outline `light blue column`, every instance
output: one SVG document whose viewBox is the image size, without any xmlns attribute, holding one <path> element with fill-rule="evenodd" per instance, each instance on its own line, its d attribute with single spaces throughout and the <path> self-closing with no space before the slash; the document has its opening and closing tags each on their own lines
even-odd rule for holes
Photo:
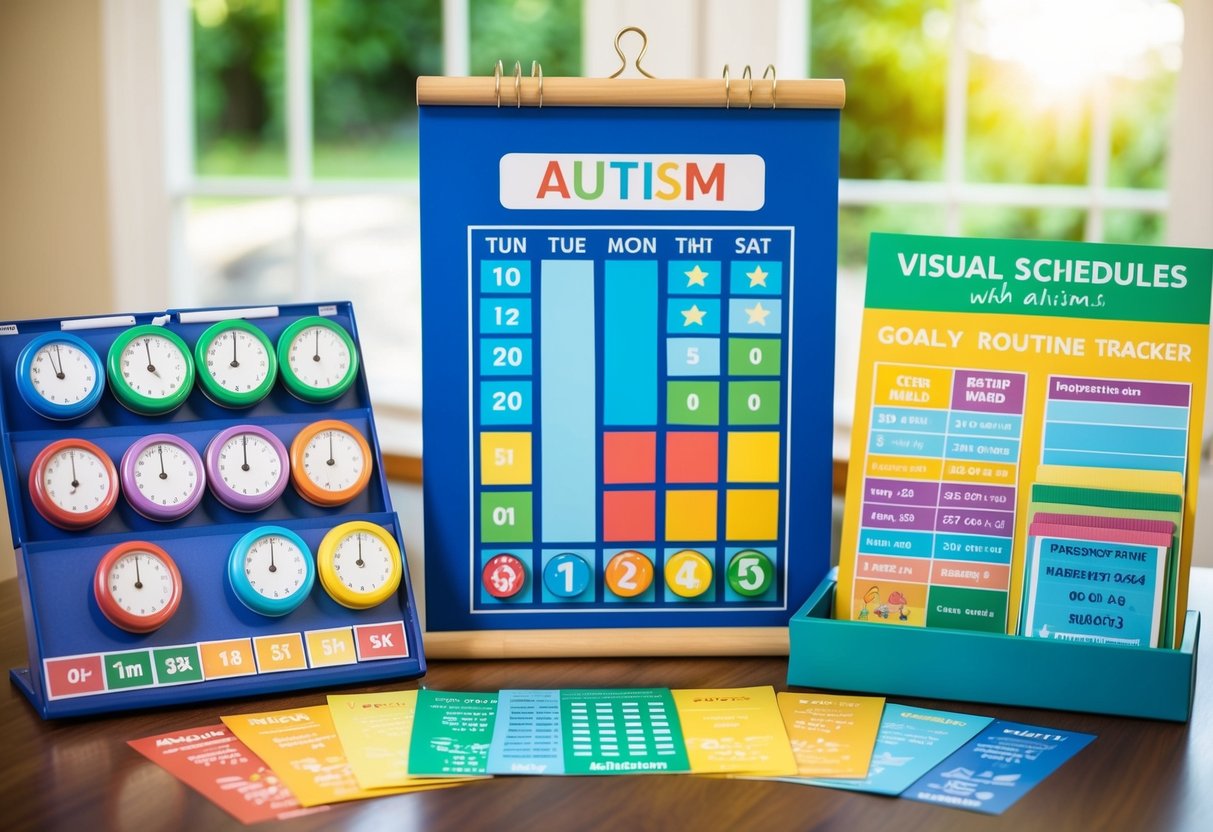
<svg viewBox="0 0 1213 832">
<path fill-rule="evenodd" d="M 593 261 L 554 260 L 541 262 L 540 274 L 540 379 L 541 515 L 542 541 L 595 541 L 597 532 L 596 407 L 594 279 Z"/>
<path fill-rule="evenodd" d="M 604 323 L 604 426 L 651 426 L 657 424 L 658 380 L 658 335 L 661 330 L 658 319 L 658 274 L 656 261 L 609 261 L 605 261 Z"/>
</svg>

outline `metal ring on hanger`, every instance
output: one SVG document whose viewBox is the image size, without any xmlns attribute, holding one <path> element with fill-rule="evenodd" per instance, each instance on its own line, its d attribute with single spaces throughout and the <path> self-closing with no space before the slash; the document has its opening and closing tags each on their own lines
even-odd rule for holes
<svg viewBox="0 0 1213 832">
<path fill-rule="evenodd" d="M 765 80 L 769 72 L 772 81 L 771 98 L 771 109 L 775 109 L 776 105 L 777 82 L 776 71 L 774 64 L 769 64 L 765 69 L 762 77 Z"/>
<path fill-rule="evenodd" d="M 748 94 L 747 101 L 747 109 L 752 109 L 753 97 L 753 83 L 751 65 L 746 65 L 743 72 L 743 78 L 747 83 Z"/>
<path fill-rule="evenodd" d="M 514 69 L 514 89 L 516 101 L 516 108 L 521 108 L 521 85 L 522 71 L 520 61 L 516 61 Z"/>
<path fill-rule="evenodd" d="M 729 66 L 726 62 L 723 69 L 723 75 L 725 91 L 725 97 L 724 101 L 726 110 L 730 108 L 730 77 Z"/>
<path fill-rule="evenodd" d="M 541 64 L 537 61 L 532 60 L 531 76 L 538 78 L 538 105 L 541 110 L 543 104 L 543 72 Z"/>
<path fill-rule="evenodd" d="M 501 105 L 501 80 L 503 72 L 503 64 L 501 60 L 497 60 L 494 71 L 496 104 L 499 109 Z"/>
<path fill-rule="evenodd" d="M 641 62 L 647 52 L 648 44 L 647 34 L 640 28 L 633 25 L 620 30 L 616 36 L 614 44 L 615 50 L 621 61 L 620 67 L 608 78 L 617 78 L 627 69 L 627 58 L 621 46 L 621 41 L 624 35 L 630 32 L 638 34 L 641 38 L 641 49 L 634 62 L 635 68 L 644 76 L 650 78 L 656 78 L 641 66 Z"/>
</svg>

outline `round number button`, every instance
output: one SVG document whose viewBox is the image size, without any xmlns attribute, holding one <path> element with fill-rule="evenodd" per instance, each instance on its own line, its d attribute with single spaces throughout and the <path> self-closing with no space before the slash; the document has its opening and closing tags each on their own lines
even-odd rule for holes
<svg viewBox="0 0 1213 832">
<path fill-rule="evenodd" d="M 561 598 L 571 598 L 579 596 L 585 591 L 591 581 L 591 569 L 584 558 L 574 553 L 561 553 L 548 561 L 543 570 L 544 585 L 551 594 Z"/>
<path fill-rule="evenodd" d="M 94 594 L 101 612 L 116 626 L 131 633 L 148 633 L 164 625 L 177 612 L 182 596 L 182 579 L 176 564 L 163 548 L 145 541 L 126 541 L 109 550 L 99 563 L 94 576 Z"/>
<path fill-rule="evenodd" d="M 105 387 L 105 371 L 99 356 L 83 339 L 69 333 L 53 332 L 38 336 L 31 340 L 20 353 L 16 367 L 17 390 L 29 407 L 46 418 L 57 420 L 75 419 L 92 411 L 100 401 Z"/>
<path fill-rule="evenodd" d="M 643 553 L 633 550 L 624 550 L 612 557 L 605 568 L 605 582 L 608 589 L 619 597 L 630 598 L 641 595 L 652 585 L 654 570 L 652 561 Z"/>
<path fill-rule="evenodd" d="M 739 551 L 731 558 L 727 570 L 727 580 L 733 591 L 745 597 L 756 597 L 764 594 L 770 587 L 774 579 L 775 573 L 774 565 L 768 556 L 761 552 L 752 549 Z"/>
<path fill-rule="evenodd" d="M 517 595 L 523 588 L 526 578 L 526 571 L 522 561 L 513 555 L 505 554 L 499 554 L 490 559 L 485 565 L 482 574 L 482 583 L 487 592 L 495 598 L 506 599 Z"/>
<path fill-rule="evenodd" d="M 31 468 L 28 482 L 32 504 L 47 521 L 61 529 L 76 531 L 96 525 L 108 516 L 116 504 L 119 492 L 119 482 L 116 468 L 106 453 L 94 444 L 83 439 L 67 438 L 50 443 L 37 455 Z"/>
<path fill-rule="evenodd" d="M 683 598 L 695 598 L 705 594 L 712 582 L 713 568 L 711 562 L 700 552 L 690 549 L 684 549 L 674 554 L 667 560 L 664 572 L 666 584 L 673 593 Z"/>
</svg>

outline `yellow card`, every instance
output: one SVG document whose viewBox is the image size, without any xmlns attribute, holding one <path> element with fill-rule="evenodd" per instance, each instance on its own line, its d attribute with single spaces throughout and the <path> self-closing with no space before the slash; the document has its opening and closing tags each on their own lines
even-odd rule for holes
<svg viewBox="0 0 1213 832">
<path fill-rule="evenodd" d="M 221 717 L 226 726 L 265 763 L 295 795 L 301 805 L 306 807 L 453 785 L 447 783 L 377 789 L 364 789 L 359 786 L 339 740 L 327 704 L 280 711 Z"/>
<path fill-rule="evenodd" d="M 746 688 L 673 690 L 672 694 L 676 705 L 692 772 L 703 774 L 723 773 L 768 776 L 795 775 L 797 767 L 771 686 Z"/>
<path fill-rule="evenodd" d="M 358 783 L 364 790 L 399 786 L 419 786 L 460 782 L 479 778 L 467 777 L 445 778 L 420 778 L 408 776 L 408 755 L 416 707 L 417 690 L 350 695 L 328 695 L 329 711 L 341 744 Z"/>
<path fill-rule="evenodd" d="M 778 704 L 791 744 L 800 776 L 847 778 L 863 778 L 867 776 L 885 702 L 883 697 L 871 697 L 782 692 L 778 694 Z"/>
</svg>

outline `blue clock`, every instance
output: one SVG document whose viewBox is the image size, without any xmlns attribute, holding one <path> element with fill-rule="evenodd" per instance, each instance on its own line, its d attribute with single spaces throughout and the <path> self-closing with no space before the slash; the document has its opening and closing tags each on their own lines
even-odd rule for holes
<svg viewBox="0 0 1213 832">
<path fill-rule="evenodd" d="M 228 563 L 228 575 L 231 586 L 238 599 L 252 611 L 267 617 L 283 616 L 298 608 L 307 598 L 314 584 L 316 572 L 313 555 L 307 544 L 294 532 L 280 526 L 266 525 L 253 529 L 239 539 L 232 548 Z"/>
<path fill-rule="evenodd" d="M 63 421 L 79 418 L 91 412 L 98 404 L 105 390 L 105 370 L 99 355 L 87 342 L 72 333 L 50 332 L 35 337 L 21 351 L 16 364 L 16 376 L 17 388 L 22 398 L 31 409 L 48 419 Z"/>
</svg>

